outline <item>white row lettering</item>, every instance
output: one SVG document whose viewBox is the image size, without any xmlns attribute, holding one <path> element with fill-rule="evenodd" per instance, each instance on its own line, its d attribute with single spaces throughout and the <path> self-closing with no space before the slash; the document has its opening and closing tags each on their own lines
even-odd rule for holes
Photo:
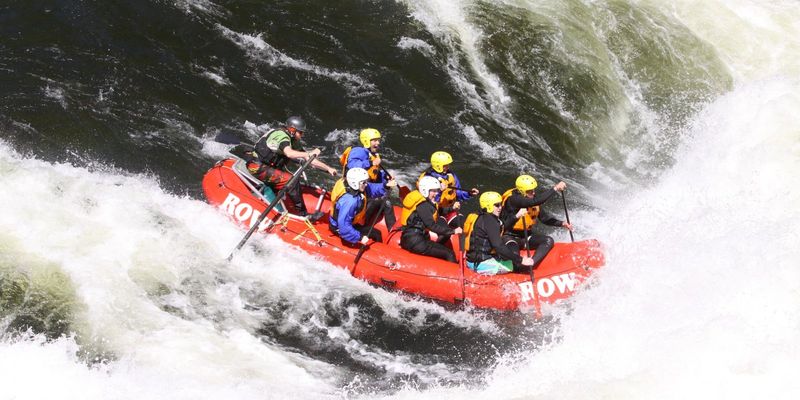
<svg viewBox="0 0 800 400">
<path fill-rule="evenodd" d="M 260 217 L 261 213 L 253 208 L 250 204 L 242 202 L 240 198 L 230 192 L 226 199 L 220 206 L 226 212 L 234 217 L 241 222 L 247 221 L 249 227 L 252 227 Z M 259 230 L 264 230 L 268 226 L 270 221 L 265 219 L 259 226 Z"/>
<path fill-rule="evenodd" d="M 536 292 L 542 297 L 549 297 L 553 295 L 557 289 L 562 294 L 566 292 L 570 292 L 574 290 L 577 281 L 574 273 L 569 273 L 545 278 L 536 279 Z M 529 281 L 518 283 L 521 293 L 521 298 L 523 302 L 533 300 L 535 295 L 532 283 Z"/>
</svg>

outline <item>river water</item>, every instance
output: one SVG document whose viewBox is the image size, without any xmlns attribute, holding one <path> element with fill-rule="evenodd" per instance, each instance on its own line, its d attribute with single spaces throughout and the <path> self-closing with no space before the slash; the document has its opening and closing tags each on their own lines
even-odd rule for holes
<svg viewBox="0 0 800 400">
<path fill-rule="evenodd" d="M 7 1 L 0 3 L 0 323 L 0 399 L 110 399 L 419 398 L 585 399 L 798 398 L 800 359 L 800 76 L 800 7 L 796 1 L 716 1 L 460 0 L 256 1 L 166 0 L 137 2 Z M 229 148 L 212 140 L 221 130 L 254 141 L 257 126 L 274 126 L 295 113 L 308 121 L 307 145 L 324 147 L 322 159 L 332 164 L 363 127 L 375 127 L 383 133 L 386 165 L 403 183 L 412 184 L 434 150 L 447 150 L 464 185 L 503 192 L 520 172 L 533 174 L 543 187 L 566 180 L 571 218 L 578 238 L 597 238 L 607 246 L 607 266 L 588 287 L 538 321 L 529 316 L 449 307 L 373 287 L 270 236 L 253 241 L 230 263 L 223 260 L 244 233 L 204 200 L 199 180 Z M 330 186 L 327 176 L 312 172 L 311 181 Z M 558 241 L 569 240 L 563 232 L 551 232 Z"/>
</svg>

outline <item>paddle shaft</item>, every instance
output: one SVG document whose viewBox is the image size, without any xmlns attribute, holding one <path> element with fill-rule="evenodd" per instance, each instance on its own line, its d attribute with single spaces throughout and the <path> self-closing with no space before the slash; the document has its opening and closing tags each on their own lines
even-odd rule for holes
<svg viewBox="0 0 800 400">
<path fill-rule="evenodd" d="M 373 218 L 371 222 L 370 227 L 365 236 L 366 236 L 368 239 L 374 227 L 378 220 L 382 216 L 384 209 L 384 205 L 381 201 L 381 205 L 375 216 Z M 352 268 L 351 272 L 355 270 L 355 268 L 366 249 L 367 245 L 368 244 L 362 243 L 356 256 L 354 260 L 353 268 Z"/>
<path fill-rule="evenodd" d="M 244 237 L 240 241 L 228 257 L 227 260 L 231 261 L 235 253 L 242 248 L 247 241 L 258 228 L 263 220 L 267 217 L 268 213 L 278 204 L 288 190 L 294 186 L 304 170 L 309 166 L 317 156 L 316 154 L 310 156 L 306 162 L 298 169 L 286 185 L 276 194 L 275 198 L 261 214 L 256 222 L 251 227 Z"/>
<path fill-rule="evenodd" d="M 255 144 L 245 140 L 240 139 L 231 133 L 224 131 L 219 132 L 214 139 L 216 142 L 228 145 L 236 145 L 243 144 L 254 148 Z M 325 146 L 315 146 L 324 152 Z"/>
<path fill-rule="evenodd" d="M 382 164 L 379 164 L 378 167 L 387 175 L 387 179 L 391 180 L 393 177 L 389 171 L 384 168 Z"/>
<path fill-rule="evenodd" d="M 230 145 L 246 144 L 252 147 L 255 145 L 247 141 L 243 141 L 234 135 L 228 132 L 222 131 L 216 135 L 214 140 L 217 142 Z"/>
<path fill-rule="evenodd" d="M 562 193 L 562 201 L 565 213 L 566 220 L 568 224 L 571 224 L 570 220 L 567 206 L 566 201 L 566 191 L 565 189 Z M 574 236 L 571 230 L 569 232 L 571 239 L 572 242 L 574 242 Z"/>
<path fill-rule="evenodd" d="M 523 216 L 522 218 L 524 233 L 524 239 L 526 251 L 526 256 L 530 259 L 530 247 L 528 229 L 527 223 L 525 218 L 528 216 Z M 530 271 L 530 275 L 532 286 L 534 283 L 534 270 L 533 265 L 531 265 Z"/>
<path fill-rule="evenodd" d="M 407 194 L 411 192 L 411 190 L 406 186 L 402 185 L 398 185 L 399 196 L 402 200 Z M 387 179 L 393 179 L 392 175 L 384 168 L 382 164 L 378 165 L 381 170 L 386 173 L 387 177 Z"/>
<path fill-rule="evenodd" d="M 462 301 L 465 300 L 465 280 L 466 258 L 466 253 L 463 248 L 465 241 L 463 234 L 459 234 L 458 242 L 459 244 L 459 252 L 460 260 L 459 258 L 460 276 L 460 282 L 461 290 L 462 298 L 461 296 Z"/>
</svg>

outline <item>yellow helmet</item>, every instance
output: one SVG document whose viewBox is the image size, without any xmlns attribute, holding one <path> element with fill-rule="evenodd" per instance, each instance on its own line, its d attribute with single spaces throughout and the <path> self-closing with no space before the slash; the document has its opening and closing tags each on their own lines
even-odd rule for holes
<svg viewBox="0 0 800 400">
<path fill-rule="evenodd" d="M 451 164 L 453 160 L 450 154 L 446 152 L 442 151 L 437 151 L 432 154 L 431 159 L 431 163 L 432 167 L 436 172 L 441 173 L 443 172 L 445 166 Z"/>
<path fill-rule="evenodd" d="M 502 203 L 502 199 L 501 195 L 497 192 L 489 191 L 491 192 L 485 192 L 479 196 L 479 200 L 480 208 L 490 213 L 494 211 L 494 205 L 498 203 Z"/>
<path fill-rule="evenodd" d="M 359 139 L 362 144 L 364 148 L 369 148 L 371 140 L 381 138 L 381 133 L 377 129 L 371 128 L 367 128 L 360 131 Z"/>
<path fill-rule="evenodd" d="M 535 189 L 538 185 L 537 181 L 533 177 L 529 175 L 520 175 L 515 182 L 516 188 L 522 193 Z"/>
</svg>

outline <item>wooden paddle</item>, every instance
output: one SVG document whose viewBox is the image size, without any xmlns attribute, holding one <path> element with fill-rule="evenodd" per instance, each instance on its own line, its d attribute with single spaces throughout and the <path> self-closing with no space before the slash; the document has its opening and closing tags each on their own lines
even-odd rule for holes
<svg viewBox="0 0 800 400">
<path fill-rule="evenodd" d="M 365 236 L 369 238 L 372 231 L 379 218 L 383 215 L 384 207 L 383 202 L 381 202 L 381 205 L 375 216 L 373 218 L 370 224 L 370 227 Z M 367 244 L 362 243 L 358 252 L 354 260 L 353 266 L 350 273 L 354 272 L 354 271 L 360 259 L 367 248 Z"/>
<path fill-rule="evenodd" d="M 261 214 L 256 222 L 251 227 L 247 233 L 240 241 L 227 258 L 228 261 L 231 261 L 235 253 L 240 250 L 253 233 L 257 230 L 261 223 L 267 216 L 270 211 L 278 204 L 288 190 L 294 186 L 304 170 L 316 159 L 317 155 L 313 153 L 307 160 L 293 175 L 289 181 L 276 195 L 274 199 Z"/>
<path fill-rule="evenodd" d="M 525 218 L 527 215 L 522 217 L 523 226 L 524 232 L 524 239 L 526 252 L 526 256 L 530 259 L 530 245 L 528 236 L 528 228 L 527 223 Z M 530 272 L 531 284 L 534 285 L 535 278 L 534 277 L 534 265 L 531 265 Z"/>
<path fill-rule="evenodd" d="M 246 141 L 240 139 L 231 133 L 224 131 L 220 131 L 217 135 L 214 140 L 217 142 L 230 145 L 246 144 L 252 146 L 254 145 Z"/>
<path fill-rule="evenodd" d="M 401 185 L 398 184 L 399 196 L 400 200 L 402 201 L 411 191 L 407 186 Z M 393 178 L 391 174 L 384 168 L 382 164 L 378 164 L 379 168 L 386 173 L 388 179 L 392 179 Z"/>
<path fill-rule="evenodd" d="M 571 224 L 569 216 L 565 196 L 566 198 L 566 188 L 562 193 L 562 201 L 565 213 L 566 220 L 568 224 Z M 571 236 L 571 241 L 574 242 L 574 238 L 573 234 L 571 230 L 569 230 L 570 238 Z"/>
</svg>

